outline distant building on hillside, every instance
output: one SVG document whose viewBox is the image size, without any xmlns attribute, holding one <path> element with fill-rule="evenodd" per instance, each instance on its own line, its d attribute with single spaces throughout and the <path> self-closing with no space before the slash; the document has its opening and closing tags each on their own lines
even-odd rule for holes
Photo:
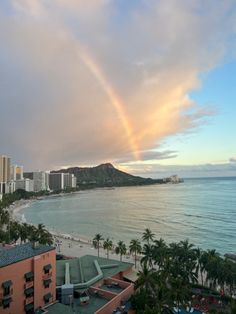
<svg viewBox="0 0 236 314">
<path fill-rule="evenodd" d="M 163 179 L 164 184 L 165 183 L 174 183 L 172 184 L 181 183 L 185 181 L 177 176 L 179 175 L 173 175 L 171 176 Z"/>
<path fill-rule="evenodd" d="M 56 301 L 56 255 L 55 248 L 45 245 L 33 246 L 29 243 L 12 247 L 0 247 L 0 313 L 7 314 L 32 314 L 52 303 Z"/>
<path fill-rule="evenodd" d="M 50 173 L 49 176 L 49 186 L 50 190 L 56 191 L 63 190 L 64 190 L 65 187 L 64 182 L 64 173 Z"/>
</svg>

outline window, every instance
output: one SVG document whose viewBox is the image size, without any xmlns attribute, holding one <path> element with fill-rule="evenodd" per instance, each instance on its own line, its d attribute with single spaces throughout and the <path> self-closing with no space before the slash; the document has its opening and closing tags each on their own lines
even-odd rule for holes
<svg viewBox="0 0 236 314">
<path fill-rule="evenodd" d="M 12 298 L 10 297 L 6 299 L 4 299 L 2 300 L 2 304 L 4 309 L 7 308 L 11 307 L 10 306 L 11 301 L 12 303 Z"/>
<path fill-rule="evenodd" d="M 44 273 L 47 274 L 48 274 L 51 268 L 52 268 L 51 264 L 47 264 L 49 265 L 45 265 L 44 268 Z"/>
<path fill-rule="evenodd" d="M 44 298 L 45 304 L 49 303 L 50 299 L 52 298 L 52 294 L 50 293 L 46 293 L 48 294 L 44 295 Z"/>
<path fill-rule="evenodd" d="M 52 281 L 51 279 L 48 279 L 44 280 L 44 286 L 45 288 L 49 288 L 50 285 Z"/>
<path fill-rule="evenodd" d="M 32 313 L 33 314 L 34 312 L 34 307 L 33 303 L 32 303 L 25 305 L 25 311 L 27 314 L 31 314 Z"/>
<path fill-rule="evenodd" d="M 33 281 L 34 277 L 34 276 L 33 272 L 29 272 L 24 275 L 25 277 L 26 282 L 30 282 Z"/>
<path fill-rule="evenodd" d="M 34 293 L 34 289 L 32 286 L 31 288 L 25 289 L 25 293 L 26 297 L 33 297 Z"/>
<path fill-rule="evenodd" d="M 10 280 L 7 281 L 2 283 L 3 291 L 3 296 L 7 296 L 10 295 L 11 291 L 11 288 L 10 290 L 12 283 L 12 281 Z"/>
</svg>

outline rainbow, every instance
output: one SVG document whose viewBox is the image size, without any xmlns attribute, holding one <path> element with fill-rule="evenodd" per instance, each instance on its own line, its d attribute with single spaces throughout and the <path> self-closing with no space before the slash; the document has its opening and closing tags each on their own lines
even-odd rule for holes
<svg viewBox="0 0 236 314">
<path fill-rule="evenodd" d="M 124 129 L 130 145 L 133 154 L 135 159 L 138 160 L 140 159 L 139 150 L 140 152 L 136 138 L 135 138 L 132 126 L 128 118 L 128 114 L 126 112 L 124 103 L 116 93 L 111 85 L 106 78 L 102 70 L 90 55 L 85 49 L 80 47 L 79 52 L 79 57 L 84 63 L 100 84 L 115 110 L 121 122 Z"/>
</svg>

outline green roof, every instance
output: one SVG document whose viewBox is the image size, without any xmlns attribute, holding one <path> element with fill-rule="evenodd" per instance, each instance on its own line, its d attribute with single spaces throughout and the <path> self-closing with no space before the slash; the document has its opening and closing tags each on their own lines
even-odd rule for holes
<svg viewBox="0 0 236 314">
<path fill-rule="evenodd" d="M 31 243 L 25 243 L 27 244 L 19 245 L 9 248 L 10 247 L 0 249 L 0 267 L 4 267 L 11 264 L 30 258 L 47 252 L 55 249 L 54 248 L 54 247 L 46 245 L 40 245 L 35 248 L 34 249 Z"/>
<path fill-rule="evenodd" d="M 82 256 L 84 257 L 65 260 L 60 260 L 56 262 L 57 267 L 56 284 L 58 286 L 62 286 L 65 282 L 65 273 L 66 263 L 69 264 L 70 278 L 70 283 L 75 285 L 78 284 L 89 282 L 91 281 L 99 275 L 99 271 L 100 269 L 102 278 L 111 277 L 120 272 L 122 272 L 132 267 L 134 265 L 126 262 L 122 262 L 105 258 L 89 255 Z"/>
<path fill-rule="evenodd" d="M 73 312 L 71 308 L 69 307 L 71 306 L 67 306 L 60 303 L 56 303 L 54 304 L 49 306 L 45 309 L 48 311 L 48 314 L 73 314 Z"/>
</svg>

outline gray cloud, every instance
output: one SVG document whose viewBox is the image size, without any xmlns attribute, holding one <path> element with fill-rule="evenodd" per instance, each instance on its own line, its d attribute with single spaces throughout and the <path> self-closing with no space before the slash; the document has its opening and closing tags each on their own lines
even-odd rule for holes
<svg viewBox="0 0 236 314">
<path fill-rule="evenodd" d="M 199 74 L 210 70 L 220 63 L 235 47 L 235 42 L 229 41 L 235 31 L 235 18 L 234 1 L 227 0 L 216 5 L 214 1 L 148 1 L 139 1 L 142 5 L 130 11 L 126 19 L 121 22 L 112 20 L 116 12 L 119 17 L 115 3 L 107 0 L 79 1 L 53 0 L 49 2 L 36 0 L 11 0 L 12 8 L 7 10 L 0 3 L 0 41 L 1 45 L 0 66 L 0 92 L 1 96 L 0 109 L 0 150 L 14 156 L 17 162 L 25 164 L 27 168 L 44 168 L 67 164 L 94 163 L 124 159 L 132 154 L 133 149 L 130 137 L 141 152 L 155 149 L 165 137 L 194 128 L 203 122 L 202 118 L 207 115 L 188 96 L 189 92 L 200 87 Z M 81 47 L 86 47 L 89 57 L 101 70 L 102 75 L 109 84 L 123 111 L 113 106 L 104 85 L 86 63 L 81 51 Z M 174 151 L 163 156 L 150 152 L 143 154 L 143 159 L 154 158 L 170 158 L 175 156 Z M 126 117 L 128 126 L 125 130 L 121 115 Z"/>
<path fill-rule="evenodd" d="M 174 158 L 178 156 L 176 151 L 168 150 L 162 151 L 158 151 L 154 150 L 156 151 L 142 151 L 140 156 L 142 161 L 152 161 L 168 159 Z M 131 161 L 132 159 L 132 155 L 126 155 L 128 156 L 123 156 L 123 157 L 117 160 L 114 161 L 117 163 L 126 163 Z"/>
</svg>

